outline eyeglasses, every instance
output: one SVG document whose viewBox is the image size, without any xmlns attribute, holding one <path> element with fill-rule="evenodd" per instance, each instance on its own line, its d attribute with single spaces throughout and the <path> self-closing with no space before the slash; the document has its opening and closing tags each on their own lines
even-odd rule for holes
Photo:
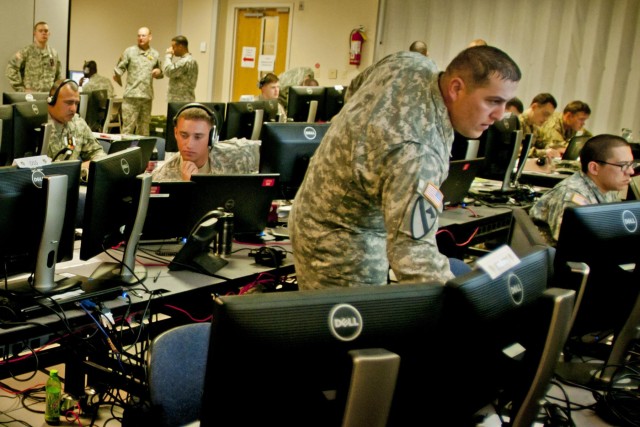
<svg viewBox="0 0 640 427">
<path fill-rule="evenodd" d="M 625 172 L 630 169 L 634 170 L 639 167 L 640 167 L 640 163 L 634 161 L 622 163 L 612 163 L 600 160 L 593 160 L 598 163 L 610 165 L 620 167 L 621 171 Z"/>
</svg>

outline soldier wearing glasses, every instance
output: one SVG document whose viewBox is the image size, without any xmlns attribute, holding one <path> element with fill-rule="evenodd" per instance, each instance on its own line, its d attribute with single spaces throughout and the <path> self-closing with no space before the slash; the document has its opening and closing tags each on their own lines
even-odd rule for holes
<svg viewBox="0 0 640 427">
<path fill-rule="evenodd" d="M 580 153 L 581 170 L 559 183 L 552 189 L 546 193 L 534 204 L 529 213 L 542 233 L 552 245 L 556 244 L 559 234 L 564 211 L 567 207 L 620 201 L 618 192 L 628 187 L 634 171 L 639 165 L 633 158 L 631 148 L 628 142 L 619 136 L 606 134 L 591 137 L 585 144 Z"/>
</svg>

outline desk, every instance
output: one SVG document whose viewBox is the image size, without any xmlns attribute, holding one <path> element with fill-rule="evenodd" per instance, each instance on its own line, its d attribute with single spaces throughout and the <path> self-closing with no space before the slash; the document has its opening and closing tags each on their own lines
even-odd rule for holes
<svg viewBox="0 0 640 427">
<path fill-rule="evenodd" d="M 187 271 L 169 271 L 166 265 L 140 257 L 141 251 L 137 260 L 147 264 L 147 277 L 144 281 L 145 292 L 140 284 L 127 287 L 131 304 L 125 298 L 117 298 L 103 303 L 115 317 L 130 316 L 138 325 L 149 318 L 148 313 L 168 315 L 162 324 L 148 328 L 144 335 L 131 335 L 135 343 L 141 336 L 146 340 L 151 339 L 159 332 L 179 324 L 192 322 L 194 318 L 206 319 L 211 314 L 210 299 L 211 292 L 222 293 L 236 291 L 240 286 L 253 282 L 258 275 L 276 272 L 274 268 L 257 265 L 244 249 L 253 248 L 249 246 L 234 245 L 234 250 L 241 250 L 228 256 L 229 264 L 217 272 L 218 278 Z M 17 354 L 26 348 L 40 349 L 37 360 L 38 366 L 50 366 L 61 363 L 66 364 L 65 392 L 78 396 L 84 394 L 86 367 L 86 360 L 102 357 L 98 362 L 113 361 L 113 354 L 95 355 L 93 350 L 78 347 L 78 342 L 90 335 L 100 337 L 95 324 L 83 310 L 76 308 L 64 311 L 64 318 L 52 313 L 33 319 L 31 323 L 0 330 L 0 349 L 5 359 L 0 365 L 0 377 L 5 378 L 35 370 L 34 357 L 16 358 Z M 100 263 L 113 260 L 104 254 L 85 262 L 79 259 L 77 249 L 74 259 L 58 265 L 55 272 L 59 275 L 73 275 L 90 276 Z M 285 257 L 283 265 L 277 270 L 280 275 L 293 273 L 293 257 Z M 44 349 L 44 345 L 51 342 L 61 343 L 61 347 Z M 138 328 L 127 321 L 129 329 Z M 74 351 L 63 348 L 68 344 Z M 141 377 L 139 382 L 144 383 L 145 378 Z M 185 316 L 176 316 L 183 312 Z M 117 381 L 110 381 L 114 386 Z"/>
<path fill-rule="evenodd" d="M 457 207 L 447 209 L 439 216 L 439 230 L 437 236 L 438 247 L 441 253 L 454 258 L 463 259 L 471 246 L 490 241 L 505 243 L 507 242 L 512 219 L 512 213 L 511 209 L 504 207 L 472 206 L 467 208 Z"/>
<path fill-rule="evenodd" d="M 519 181 L 522 184 L 534 185 L 548 188 L 552 188 L 559 182 L 570 176 L 570 174 L 554 172 L 548 161 L 544 166 L 537 165 L 537 158 L 528 158 L 526 164 Z"/>
</svg>

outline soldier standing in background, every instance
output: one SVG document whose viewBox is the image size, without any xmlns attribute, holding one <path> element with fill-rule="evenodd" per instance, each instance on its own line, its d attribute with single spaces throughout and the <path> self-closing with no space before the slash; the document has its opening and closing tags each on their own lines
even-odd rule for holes
<svg viewBox="0 0 640 427">
<path fill-rule="evenodd" d="M 113 80 L 122 86 L 122 75 L 126 72 L 128 73 L 123 98 L 122 110 L 123 124 L 122 134 L 149 135 L 149 129 L 153 96 L 153 78 L 159 79 L 164 77 L 159 60 L 159 53 L 149 45 L 152 37 L 150 30 L 144 26 L 138 30 L 137 39 L 137 45 L 126 48 L 114 70 Z"/>
<path fill-rule="evenodd" d="M 61 79 L 61 66 L 57 51 L 48 45 L 48 40 L 50 35 L 47 23 L 42 21 L 35 24 L 33 32 L 34 38 L 34 43 L 25 47 L 19 51 L 10 59 L 6 69 L 6 76 L 14 90 L 20 92 L 48 92 L 55 81 Z"/>
<path fill-rule="evenodd" d="M 97 74 L 97 65 L 95 61 L 91 60 L 86 62 L 83 67 L 84 77 L 81 78 L 79 84 L 83 93 L 92 92 L 90 91 L 106 90 L 110 99 L 114 96 L 114 89 L 110 79 L 104 76 Z"/>
<path fill-rule="evenodd" d="M 195 102 L 195 87 L 197 82 L 198 72 L 198 64 L 191 54 L 188 49 L 188 39 L 180 35 L 173 38 L 171 42 L 171 47 L 167 48 L 163 64 L 163 72 L 169 79 L 167 98 L 167 102 Z"/>
</svg>

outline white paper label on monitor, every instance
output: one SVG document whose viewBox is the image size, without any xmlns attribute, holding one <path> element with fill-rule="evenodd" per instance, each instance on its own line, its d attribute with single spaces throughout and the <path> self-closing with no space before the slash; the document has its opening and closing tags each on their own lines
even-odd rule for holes
<svg viewBox="0 0 640 427">
<path fill-rule="evenodd" d="M 12 165 L 21 168 L 26 168 L 28 169 L 40 167 L 51 163 L 53 161 L 46 155 L 40 155 L 38 156 L 34 156 L 14 159 Z"/>
<path fill-rule="evenodd" d="M 495 279 L 505 272 L 519 264 L 520 260 L 510 247 L 505 244 L 477 261 L 477 265 L 490 276 L 491 279 Z"/>
</svg>

